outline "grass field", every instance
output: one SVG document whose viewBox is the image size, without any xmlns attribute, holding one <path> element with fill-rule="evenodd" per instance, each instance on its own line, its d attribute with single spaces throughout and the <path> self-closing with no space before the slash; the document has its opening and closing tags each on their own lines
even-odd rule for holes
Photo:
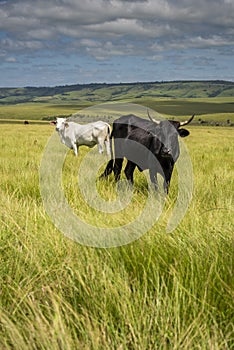
<svg viewBox="0 0 234 350">
<path fill-rule="evenodd" d="M 147 349 L 201 349 L 214 350 L 233 349 L 234 340 L 233 275 L 233 187 L 234 169 L 233 165 L 234 139 L 233 128 L 200 127 L 190 126 L 191 134 L 185 141 L 189 150 L 194 170 L 194 189 L 191 204 L 183 221 L 172 234 L 166 233 L 166 224 L 177 195 L 177 177 L 174 173 L 170 192 L 162 216 L 144 236 L 128 245 L 116 248 L 100 249 L 82 246 L 67 238 L 55 228 L 43 206 L 39 186 L 39 172 L 41 159 L 48 139 L 52 133 L 50 125 L 14 125 L 2 124 L 0 145 L 1 197 L 1 278 L 0 345 L 1 350 L 76 349 Z M 63 187 L 68 200 L 75 213 L 88 222 L 103 225 L 104 220 L 109 225 L 122 225 L 135 218 L 136 212 L 140 211 L 147 195 L 144 174 L 137 173 L 133 202 L 123 212 L 101 215 L 90 208 L 81 197 L 77 187 L 77 170 L 88 149 L 83 148 L 78 159 L 69 151 L 63 168 Z M 106 199 L 116 197 L 115 187 L 112 181 L 107 184 L 101 180 L 98 185 L 100 195 Z M 87 175 L 91 170 L 92 164 L 87 164 Z"/>
<path fill-rule="evenodd" d="M 109 103 L 132 103 L 152 109 L 166 117 L 184 118 L 191 114 L 195 113 L 197 117 L 195 123 L 200 119 L 207 121 L 226 123 L 228 119 L 231 123 L 234 123 L 234 110 L 233 97 L 198 98 L 175 98 L 155 97 L 144 95 L 137 98 L 128 94 L 120 96 L 122 97 L 118 99 L 108 99 Z M 0 105 L 0 122 L 6 120 L 42 120 L 48 118 L 52 118 L 56 116 L 70 116 L 70 115 L 86 109 L 89 107 L 94 108 L 101 102 L 105 103 L 106 99 L 100 99 L 100 102 L 94 101 L 89 101 L 86 94 L 83 99 L 72 100 L 72 99 L 64 101 L 58 98 L 54 101 L 43 101 L 14 104 Z"/>
</svg>

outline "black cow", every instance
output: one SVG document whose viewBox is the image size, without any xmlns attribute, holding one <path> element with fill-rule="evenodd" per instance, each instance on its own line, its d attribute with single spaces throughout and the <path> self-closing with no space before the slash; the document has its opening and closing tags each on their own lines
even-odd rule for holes
<svg viewBox="0 0 234 350">
<path fill-rule="evenodd" d="M 101 177 L 105 177 L 114 172 L 115 180 L 119 181 L 124 156 L 128 160 L 125 170 L 125 174 L 128 180 L 133 184 L 133 174 L 136 167 L 141 171 L 149 169 L 151 181 L 157 190 L 158 186 L 157 179 L 157 173 L 161 174 L 164 178 L 164 190 L 168 193 L 169 186 L 174 165 L 179 156 L 180 151 L 179 147 L 178 136 L 185 137 L 189 135 L 189 131 L 180 127 L 189 123 L 194 119 L 194 114 L 188 121 L 182 122 L 171 120 L 154 121 L 148 113 L 150 120 L 140 118 L 134 115 L 129 115 L 123 116 L 114 121 L 111 136 L 114 139 L 115 157 L 112 152 L 112 158 L 108 163 Z"/>
</svg>

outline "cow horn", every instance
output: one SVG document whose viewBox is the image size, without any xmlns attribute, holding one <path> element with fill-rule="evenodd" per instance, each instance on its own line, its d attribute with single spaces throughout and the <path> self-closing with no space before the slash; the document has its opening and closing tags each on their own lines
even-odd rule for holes
<svg viewBox="0 0 234 350">
<path fill-rule="evenodd" d="M 157 124 L 159 124 L 159 121 L 156 120 L 151 117 L 149 113 L 149 111 L 147 108 L 147 113 L 150 120 L 153 122 Z"/>
<path fill-rule="evenodd" d="M 189 120 L 182 122 L 180 122 L 180 126 L 183 126 L 189 124 L 193 119 L 195 115 L 194 113 Z"/>
</svg>

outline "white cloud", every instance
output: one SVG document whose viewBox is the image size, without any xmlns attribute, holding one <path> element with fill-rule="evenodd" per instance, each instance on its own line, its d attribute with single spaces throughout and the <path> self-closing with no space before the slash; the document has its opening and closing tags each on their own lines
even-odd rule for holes
<svg viewBox="0 0 234 350">
<path fill-rule="evenodd" d="M 13 51 L 22 51 L 26 49 L 33 50 L 38 50 L 43 48 L 44 47 L 42 42 L 34 40 L 35 41 L 25 40 L 18 40 L 8 39 L 9 38 L 0 40 L 0 44 L 2 49 L 6 49 L 5 50 L 10 52 Z"/>
<path fill-rule="evenodd" d="M 11 63 L 16 63 L 17 61 L 18 60 L 14 57 L 7 57 L 5 60 L 6 62 Z"/>
<path fill-rule="evenodd" d="M 206 34 L 212 33 L 216 30 L 222 31 L 224 36 L 226 30 L 234 27 L 234 2 L 228 2 L 224 0 L 206 1 L 199 0 L 195 2 L 193 0 L 187 1 L 165 1 L 167 0 L 129 1 L 127 5 L 125 1 L 115 0 L 109 1 L 105 0 L 69 1 L 58 1 L 54 0 L 48 1 L 35 1 L 23 0 L 21 1 L 13 1 L 4 5 L 0 11 L 0 27 L 15 36 L 24 36 L 28 38 L 36 38 L 45 39 L 53 37 L 56 38 L 57 34 L 75 37 L 82 37 L 87 32 L 95 37 L 100 36 L 104 37 L 113 36 L 128 36 L 136 39 L 138 35 L 142 37 L 149 37 L 171 35 L 172 37 L 177 33 L 182 32 L 192 36 L 194 31 L 197 33 L 200 29 L 200 35 L 204 34 L 203 29 L 206 25 Z"/>
<path fill-rule="evenodd" d="M 122 45 L 113 44 L 111 41 L 102 42 L 100 41 L 82 40 L 81 43 L 84 47 L 86 53 L 91 56 L 98 60 L 104 60 L 108 59 L 113 56 L 121 56 L 130 55 L 130 56 L 135 54 L 134 46 L 130 44 Z"/>
<path fill-rule="evenodd" d="M 21 55 L 30 62 L 32 56 L 38 53 L 51 59 L 59 56 L 63 58 L 67 55 L 76 55 L 82 59 L 83 56 L 100 61 L 118 57 L 124 57 L 152 59 L 156 63 L 163 62 L 167 57 L 167 52 L 171 50 L 175 53 L 192 49 L 215 49 L 214 55 L 219 55 L 221 51 L 226 53 L 226 57 L 233 55 L 234 45 L 234 0 L 141 0 L 136 1 L 112 0 L 88 0 L 84 1 L 70 0 L 11 0 L 0 3 L 0 59 L 3 63 L 6 58 L 16 57 L 19 63 Z"/>
<path fill-rule="evenodd" d="M 56 35 L 56 31 L 52 29 L 46 28 L 36 28 L 38 29 L 33 29 L 28 31 L 27 36 L 28 36 L 33 39 L 44 40 L 48 40 L 54 38 Z"/>
<path fill-rule="evenodd" d="M 170 49 L 179 50 L 183 50 L 191 48 L 203 49 L 220 48 L 218 47 L 230 46 L 230 47 L 234 45 L 234 40 L 223 39 L 221 36 L 215 35 L 210 37 L 205 37 L 197 36 L 185 38 L 181 38 L 178 40 L 168 41 L 166 45 L 162 46 L 159 44 L 157 42 L 151 45 L 151 50 L 156 52 L 157 51 L 172 50 Z"/>
</svg>

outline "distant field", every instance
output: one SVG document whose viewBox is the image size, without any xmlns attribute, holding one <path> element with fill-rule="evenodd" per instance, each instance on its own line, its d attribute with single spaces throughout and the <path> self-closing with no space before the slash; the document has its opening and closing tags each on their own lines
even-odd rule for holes
<svg viewBox="0 0 234 350">
<path fill-rule="evenodd" d="M 234 307 L 233 280 L 233 213 L 234 169 L 233 165 L 234 137 L 232 128 L 189 126 L 190 136 L 185 140 L 193 164 L 194 186 L 191 204 L 182 222 L 172 233 L 166 233 L 166 225 L 177 196 L 177 175 L 173 174 L 170 192 L 161 217 L 145 235 L 128 245 L 117 248 L 97 249 L 80 245 L 69 239 L 56 229 L 43 206 L 39 185 L 39 173 L 42 156 L 49 138 L 54 130 L 48 125 L 0 125 L 0 181 L 1 240 L 0 281 L 1 285 L 0 328 L 0 348 L 4 350 L 105 349 L 175 350 L 186 349 L 229 350 L 233 348 L 234 340 L 233 311 Z M 62 183 L 67 200 L 75 213 L 88 223 L 101 226 L 106 225 L 122 226 L 135 218 L 144 205 L 147 196 L 146 181 L 143 174 L 136 171 L 136 184 L 133 201 L 125 210 L 112 214 L 99 212 L 90 207 L 81 195 L 77 182 L 77 176 L 80 164 L 87 153 L 85 146 L 77 159 L 69 150 L 63 168 Z M 96 181 L 101 198 L 108 200 L 117 197 L 114 181 Z M 98 155 L 87 164 L 86 173 L 88 178 Z M 42 116 L 39 109 L 35 119 Z M 33 103 L 28 109 L 33 112 Z M 45 106 L 45 111 L 49 110 L 50 106 Z"/>
<path fill-rule="evenodd" d="M 234 123 L 234 104 L 231 98 L 193 99 L 175 99 L 157 98 L 153 99 L 145 98 L 140 99 L 126 100 L 120 101 L 118 102 L 134 103 L 150 108 L 166 117 L 172 117 L 185 119 L 186 117 L 195 113 L 196 117 L 195 122 L 199 119 L 206 121 L 225 122 L 228 120 L 232 123 Z M 84 113 L 87 107 L 94 107 L 100 105 L 96 103 L 80 104 L 78 101 L 77 104 L 73 103 L 62 104 L 42 103 L 24 103 L 13 105 L 4 105 L 0 106 L 0 121 L 4 119 L 33 120 L 41 120 L 58 116 L 68 116 L 82 110 Z M 111 110 L 109 107 L 108 110 L 109 116 L 111 116 Z M 105 105 L 101 104 L 101 108 L 105 109 Z M 99 117 L 97 114 L 95 117 Z M 113 104 L 117 102 L 112 102 Z"/>
<path fill-rule="evenodd" d="M 181 118 L 185 118 L 194 113 L 203 121 L 207 121 L 220 122 L 224 123 L 228 120 L 234 124 L 234 83 L 225 81 L 173 81 L 171 82 L 155 82 L 120 84 L 95 84 L 48 87 L 4 88 L 0 88 L 0 119 L 40 120 L 57 116 L 67 116 L 89 107 L 105 103 L 135 103 L 152 109 L 166 116 Z"/>
<path fill-rule="evenodd" d="M 68 106 L 60 105 L 62 106 L 48 104 L 48 103 L 43 104 L 43 103 L 23 103 L 21 104 L 0 106 L 0 119 L 13 119 L 26 120 L 24 119 L 31 120 L 42 120 L 43 118 L 61 115 L 69 115 L 73 113 L 77 112 L 77 106 L 73 105 Z"/>
<path fill-rule="evenodd" d="M 135 102 L 143 104 L 159 112 L 160 113 L 169 115 L 174 116 L 182 116 L 192 114 L 194 113 L 199 116 L 204 117 L 208 115 L 215 114 L 214 118 L 217 118 L 219 114 L 227 114 L 227 119 L 230 114 L 234 115 L 234 103 L 232 98 L 225 99 L 221 98 L 209 99 L 165 99 L 155 100 L 146 98 L 142 101 L 133 101 Z"/>
</svg>

